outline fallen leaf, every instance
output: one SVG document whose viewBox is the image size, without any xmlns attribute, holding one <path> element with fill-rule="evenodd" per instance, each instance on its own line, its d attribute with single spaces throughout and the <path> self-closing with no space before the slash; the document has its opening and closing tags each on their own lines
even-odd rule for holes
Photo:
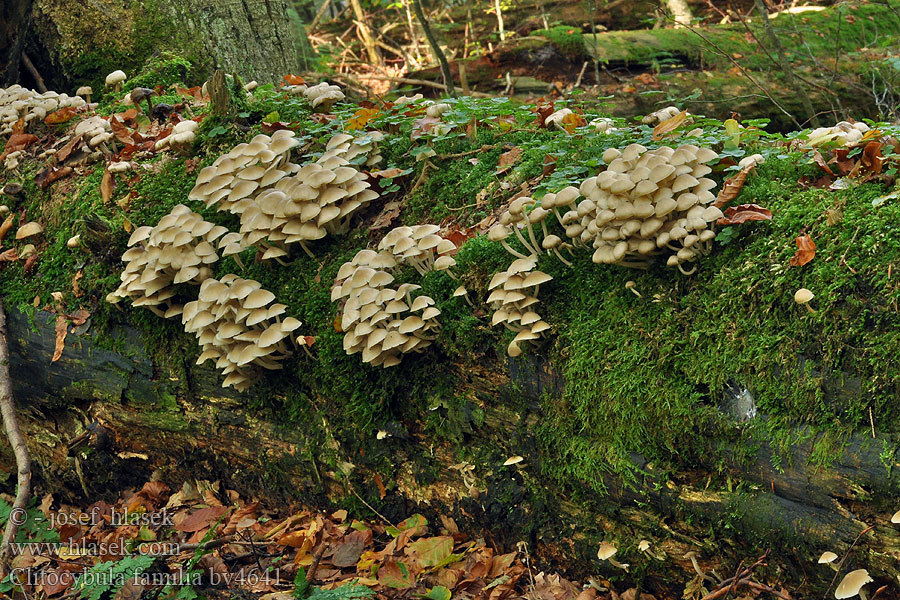
<svg viewBox="0 0 900 600">
<path fill-rule="evenodd" d="M 883 159 L 881 152 L 883 145 L 881 142 L 873 141 L 866 144 L 858 163 L 850 173 L 850 177 L 856 177 L 863 173 L 868 173 L 874 175 L 880 174 L 882 169 Z"/>
<path fill-rule="evenodd" d="M 523 152 L 522 148 L 515 146 L 508 151 L 501 154 L 498 161 L 498 168 L 507 167 L 516 164 L 521 159 Z"/>
<path fill-rule="evenodd" d="M 111 199 L 115 188 L 115 181 L 111 172 L 107 169 L 103 174 L 100 187 L 102 198 L 105 204 Z"/>
<path fill-rule="evenodd" d="M 583 127 L 587 125 L 587 120 L 581 115 L 573 112 L 568 114 L 562 119 L 560 123 L 569 134 L 572 135 L 578 127 Z"/>
<path fill-rule="evenodd" d="M 290 74 L 283 77 L 283 82 L 288 85 L 304 85 L 305 81 L 302 77 Z"/>
<path fill-rule="evenodd" d="M 376 108 L 359 108 L 347 122 L 345 129 L 349 131 L 362 130 L 381 112 Z"/>
<path fill-rule="evenodd" d="M 51 363 L 58 361 L 60 359 L 65 347 L 65 340 L 68 330 L 68 321 L 64 315 L 58 315 L 57 318 L 55 328 L 55 350 L 51 359 Z"/>
<path fill-rule="evenodd" d="M 126 233 L 131 233 L 133 229 L 133 225 L 126 217 L 123 222 L 123 229 L 124 229 Z"/>
<path fill-rule="evenodd" d="M 383 170 L 375 171 L 370 173 L 372 176 L 382 178 L 394 178 L 404 174 L 408 172 L 398 168 L 391 168 Z"/>
<path fill-rule="evenodd" d="M 755 204 L 745 204 L 734 207 L 727 208 L 724 212 L 724 217 L 718 219 L 716 224 L 723 225 L 735 225 L 750 221 L 772 220 L 772 216 L 771 211 Z"/>
<path fill-rule="evenodd" d="M 5 262 L 13 262 L 19 259 L 15 248 L 11 248 L 4 251 L 0 253 L 0 263 Z"/>
<path fill-rule="evenodd" d="M 372 530 L 366 530 L 364 531 L 353 531 L 342 538 L 335 546 L 332 564 L 337 567 L 355 567 L 361 556 L 364 549 L 372 539 Z"/>
<path fill-rule="evenodd" d="M 12 227 L 14 222 L 15 217 L 15 213 L 10 213 L 3 222 L 0 226 L 0 243 L 3 240 Z"/>
<path fill-rule="evenodd" d="M 557 159 L 548 154 L 544 156 L 542 174 L 544 177 L 548 176 L 554 172 L 557 164 Z"/>
<path fill-rule="evenodd" d="M 380 474 L 374 473 L 373 480 L 376 485 L 377 489 L 378 489 L 379 499 L 384 499 L 386 495 L 386 490 Z"/>
<path fill-rule="evenodd" d="M 44 120 L 45 124 L 52 125 L 66 122 L 72 119 L 76 113 L 76 109 L 73 107 L 65 107 L 47 115 Z"/>
<path fill-rule="evenodd" d="M 814 150 L 813 155 L 814 162 L 823 170 L 830 175 L 835 176 L 836 174 L 828 166 L 825 161 L 821 154 L 818 150 Z"/>
<path fill-rule="evenodd" d="M 74 172 L 73 167 L 66 166 L 58 168 L 50 166 L 44 169 L 35 176 L 35 182 L 41 190 L 45 189 L 54 182 L 73 174 Z"/>
<path fill-rule="evenodd" d="M 378 582 L 383 586 L 399 589 L 409 588 L 415 585 L 415 578 L 405 563 L 391 560 L 381 566 L 378 571 Z"/>
<path fill-rule="evenodd" d="M 227 508 L 223 506 L 211 506 L 199 509 L 190 514 L 183 520 L 179 524 L 175 525 L 175 529 L 185 532 L 196 532 L 205 529 L 214 523 L 227 512 Z"/>
<path fill-rule="evenodd" d="M 434 117 L 427 117 L 427 116 L 413 122 L 413 126 L 411 132 L 410 139 L 415 140 L 429 133 L 437 124 L 441 123 L 441 119 Z"/>
<path fill-rule="evenodd" d="M 73 293 L 76 298 L 83 296 L 83 292 L 79 286 L 79 280 L 84 276 L 83 270 L 78 270 L 72 280 Z"/>
<path fill-rule="evenodd" d="M 735 199 L 741 190 L 749 173 L 754 167 L 754 165 L 748 165 L 734 176 L 725 181 L 716 199 L 712 205 L 720 209 Z"/>
<path fill-rule="evenodd" d="M 682 111 L 672 117 L 661 122 L 654 127 L 652 137 L 653 140 L 657 141 L 661 139 L 667 134 L 671 133 L 685 122 L 688 116 L 688 111 Z"/>
<path fill-rule="evenodd" d="M 816 245 L 810 236 L 805 234 L 798 236 L 795 240 L 798 249 L 795 254 L 790 260 L 790 264 L 793 266 L 802 266 L 810 262 L 815 256 Z"/>
<path fill-rule="evenodd" d="M 411 543 L 407 548 L 407 554 L 411 557 L 415 559 L 420 567 L 425 568 L 434 566 L 442 562 L 452 554 L 453 546 L 453 538 L 448 536 L 438 536 L 440 537 L 422 538 Z"/>
</svg>

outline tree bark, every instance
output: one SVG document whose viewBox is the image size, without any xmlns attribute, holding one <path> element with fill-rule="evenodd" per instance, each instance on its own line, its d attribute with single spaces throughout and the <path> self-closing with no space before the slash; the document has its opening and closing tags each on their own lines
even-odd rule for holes
<svg viewBox="0 0 900 600">
<path fill-rule="evenodd" d="M 7 87 L 19 81 L 20 64 L 23 53 L 24 36 L 22 34 L 26 28 L 31 7 L 32 0 L 4 0 L 0 5 L 0 87 Z"/>
<path fill-rule="evenodd" d="M 117 340 L 117 353 L 97 347 L 89 331 L 69 334 L 61 360 L 49 362 L 55 345 L 54 314 L 37 313 L 34 331 L 25 315 L 13 312 L 10 319 L 13 386 L 23 407 L 23 429 L 36 443 L 34 461 L 41 466 L 40 485 L 63 502 L 93 500 L 128 485 L 139 486 L 156 470 L 172 485 L 194 478 L 221 479 L 228 487 L 278 503 L 296 497 L 297 493 L 322 504 L 348 497 L 350 484 L 389 519 L 399 521 L 418 510 L 431 520 L 450 514 L 462 529 L 483 534 L 498 547 L 514 549 L 516 541 L 529 538 L 537 559 L 549 564 L 564 562 L 571 576 L 597 575 L 596 536 L 617 527 L 627 527 L 636 536 L 666 537 L 667 560 L 654 562 L 648 574 L 672 580 L 693 578 L 691 567 L 680 558 L 690 549 L 709 553 L 709 560 L 716 561 L 730 544 L 741 558 L 757 550 L 745 547 L 748 540 L 782 540 L 777 554 L 788 581 L 801 578 L 800 567 L 815 551 L 846 548 L 866 525 L 876 524 L 875 534 L 857 549 L 860 562 L 889 577 L 900 577 L 900 533 L 887 522 L 857 515 L 869 498 L 892 498 L 900 494 L 900 470 L 885 467 L 882 443 L 873 444 L 863 436 L 851 440 L 828 469 L 811 465 L 813 443 L 795 445 L 783 471 L 772 467 L 772 449 L 764 443 L 750 464 L 737 455 L 727 466 L 738 491 L 707 490 L 707 474 L 717 473 L 721 465 L 694 465 L 683 474 L 658 473 L 638 455 L 632 457 L 639 470 L 631 483 L 600 471 L 590 481 L 576 478 L 563 490 L 544 475 L 541 452 L 530 431 L 543 417 L 537 399 L 561 394 L 562 381 L 539 358 L 474 365 L 449 365 L 461 394 L 480 399 L 485 421 L 465 439 L 466 456 L 498 450 L 506 456 L 522 441 L 537 450 L 520 470 L 476 463 L 474 483 L 457 467 L 465 461 L 444 443 L 415 430 L 416 422 L 403 425 L 411 432 L 364 446 L 350 434 L 336 432 L 326 409 L 303 426 L 284 426 L 282 415 L 251 408 L 245 397 L 219 387 L 219 378 L 212 369 L 196 367 L 184 356 L 181 377 L 151 362 L 136 331 L 117 325 L 108 333 Z M 381 500 L 371 482 L 378 472 L 396 482 Z M 592 485 L 603 483 L 609 494 L 593 501 Z M 810 575 L 823 590 L 831 572 Z M 717 527 L 716 543 L 705 541 L 711 527 Z M 332 441 L 315 441 L 324 429 Z M 888 448 L 898 443 L 879 434 Z M 324 396 L 310 402 L 327 407 Z M 4 452 L 0 464 L 7 466 L 11 458 Z M 79 450 L 85 443 L 93 449 L 86 454 Z M 83 475 L 72 472 L 73 459 Z M 385 472 L 384 460 L 396 467 Z"/>
</svg>

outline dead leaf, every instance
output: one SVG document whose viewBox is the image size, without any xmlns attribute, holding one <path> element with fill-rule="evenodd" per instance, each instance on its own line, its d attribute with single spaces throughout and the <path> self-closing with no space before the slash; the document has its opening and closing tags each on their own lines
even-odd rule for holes
<svg viewBox="0 0 900 600">
<path fill-rule="evenodd" d="M 748 221 L 754 221 L 771 220 L 772 216 L 771 211 L 755 204 L 746 204 L 727 208 L 724 212 L 725 216 L 717 220 L 717 225 L 732 225 L 741 224 Z"/>
<path fill-rule="evenodd" d="M 79 286 L 79 280 L 84 276 L 83 270 L 78 270 L 72 280 L 73 293 L 76 298 L 83 296 L 83 292 Z"/>
<path fill-rule="evenodd" d="M 809 235 L 804 234 L 799 236 L 794 240 L 798 248 L 795 254 L 790 260 L 790 264 L 793 266 L 802 266 L 810 262 L 815 257 L 816 244 Z"/>
<path fill-rule="evenodd" d="M 65 347 L 65 340 L 68 330 L 68 321 L 64 315 L 58 315 L 57 317 L 55 329 L 55 350 L 51 359 L 51 363 L 58 361 L 60 359 Z"/>
<path fill-rule="evenodd" d="M 583 127 L 587 125 L 587 120 L 581 115 L 573 112 L 566 115 L 560 122 L 560 123 L 568 134 L 572 135 L 578 127 Z"/>
<path fill-rule="evenodd" d="M 349 131 L 362 130 L 381 112 L 376 108 L 359 108 L 347 122 L 345 129 Z"/>
<path fill-rule="evenodd" d="M 384 169 L 386 170 L 372 171 L 370 174 L 375 177 L 384 178 L 394 178 L 404 173 L 405 171 L 401 169 L 397 168 Z"/>
<path fill-rule="evenodd" d="M 0 253 L 0 263 L 5 262 L 13 262 L 19 259 L 15 248 L 11 248 L 4 251 Z"/>
<path fill-rule="evenodd" d="M 373 480 L 376 485 L 377 489 L 378 489 L 379 499 L 383 499 L 386 495 L 386 490 L 380 474 L 374 473 Z"/>
<path fill-rule="evenodd" d="M 369 528 L 363 531 L 353 531 L 341 539 L 334 548 L 334 552 L 332 564 L 337 567 L 355 567 L 361 556 L 364 549 L 372 541 L 372 532 Z"/>
<path fill-rule="evenodd" d="M 734 176 L 725 181 L 716 199 L 712 205 L 720 209 L 735 199 L 738 195 L 743 186 L 748 175 L 755 166 L 749 164 Z"/>
<path fill-rule="evenodd" d="M 399 589 L 409 588 L 415 586 L 415 576 L 411 573 L 409 568 L 404 562 L 389 560 L 382 565 L 378 572 L 378 582 L 383 586 Z"/>
<path fill-rule="evenodd" d="M 508 167 L 514 165 L 521 159 L 523 152 L 522 147 L 515 146 L 508 151 L 501 154 L 498 161 L 498 168 Z"/>
<path fill-rule="evenodd" d="M 542 174 L 544 177 L 548 176 L 554 172 L 557 164 L 557 159 L 552 156 L 548 154 L 544 156 Z"/>
<path fill-rule="evenodd" d="M 210 506 L 210 507 L 199 509 L 190 514 L 178 524 L 175 525 L 175 529 L 185 532 L 195 532 L 203 530 L 210 526 L 226 513 L 228 509 L 223 506 Z"/>
<path fill-rule="evenodd" d="M 814 150 L 813 155 L 814 162 L 823 170 L 830 175 L 835 176 L 835 173 L 829 168 L 821 154 L 818 150 Z"/>
<path fill-rule="evenodd" d="M 111 172 L 107 169 L 103 174 L 100 187 L 102 198 L 105 204 L 111 200 L 115 187 L 115 181 Z"/>
<path fill-rule="evenodd" d="M 881 173 L 883 161 L 881 150 L 883 146 L 882 142 L 873 141 L 866 144 L 859 161 L 850 174 L 851 177 L 856 177 L 863 173 L 877 175 Z"/>
<path fill-rule="evenodd" d="M 653 140 L 657 141 L 661 139 L 667 134 L 671 133 L 685 122 L 688 116 L 688 111 L 682 111 L 672 117 L 661 122 L 654 127 L 652 138 Z"/>
<path fill-rule="evenodd" d="M 76 113 L 76 109 L 73 107 L 65 107 L 47 115 L 44 120 L 45 124 L 52 125 L 66 122 L 72 119 Z"/>
<path fill-rule="evenodd" d="M 66 166 L 58 168 L 50 166 L 44 169 L 35 176 L 35 182 L 41 190 L 45 189 L 54 182 L 73 174 L 74 172 L 73 167 Z"/>
<path fill-rule="evenodd" d="M 441 123 L 441 119 L 434 117 L 427 117 L 427 116 L 413 122 L 413 124 L 410 139 L 415 140 L 429 133 L 437 124 Z"/>
<path fill-rule="evenodd" d="M 12 227 L 14 222 L 15 217 L 15 213 L 10 213 L 3 222 L 0 226 L 0 241 L 1 243 Z"/>
<path fill-rule="evenodd" d="M 305 81 L 302 77 L 294 75 L 288 74 L 283 77 L 283 82 L 287 85 L 304 85 Z"/>
</svg>

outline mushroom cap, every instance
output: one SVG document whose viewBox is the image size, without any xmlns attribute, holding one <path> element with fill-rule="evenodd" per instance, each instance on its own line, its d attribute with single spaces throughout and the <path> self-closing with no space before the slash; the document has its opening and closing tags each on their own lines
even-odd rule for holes
<svg viewBox="0 0 900 600">
<path fill-rule="evenodd" d="M 891 523 L 898 524 L 900 524 L 900 510 L 899 510 L 892 516 L 891 520 L 890 518 Z"/>
<path fill-rule="evenodd" d="M 607 560 L 617 553 L 617 548 L 609 543 L 604 541 L 599 546 L 598 550 L 597 555 L 600 560 Z"/>
<path fill-rule="evenodd" d="M 77 89 L 76 94 L 76 95 L 80 96 L 85 95 L 90 95 L 94 92 L 92 92 L 92 88 L 89 86 L 82 86 Z"/>
<path fill-rule="evenodd" d="M 825 564 L 830 563 L 837 559 L 838 555 L 835 553 L 830 551 L 826 551 L 820 556 L 818 560 L 818 564 Z"/>
<path fill-rule="evenodd" d="M 870 576 L 866 569 L 857 569 L 846 574 L 835 591 L 835 599 L 840 600 L 850 598 L 858 594 L 863 586 L 874 581 Z"/>
<path fill-rule="evenodd" d="M 805 288 L 800 288 L 795 292 L 794 297 L 795 302 L 799 304 L 806 304 L 814 298 L 814 294 L 809 290 Z"/>
<path fill-rule="evenodd" d="M 127 78 L 126 74 L 120 70 L 116 70 L 106 76 L 105 82 L 107 86 L 114 85 L 123 81 Z"/>
</svg>

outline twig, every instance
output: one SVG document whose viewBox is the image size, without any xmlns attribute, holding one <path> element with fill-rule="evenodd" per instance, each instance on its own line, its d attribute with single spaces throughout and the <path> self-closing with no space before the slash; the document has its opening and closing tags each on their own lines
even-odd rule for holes
<svg viewBox="0 0 900 600">
<path fill-rule="evenodd" d="M 874 439 L 876 438 L 873 415 L 872 410 L 870 405 L 868 409 L 870 419 L 871 431 L 873 440 Z"/>
<path fill-rule="evenodd" d="M 0 407 L 7 437 L 14 452 L 18 473 L 16 497 L 12 506 L 0 546 L 0 576 L 5 577 L 9 571 L 9 560 L 13 552 L 12 543 L 20 526 L 24 521 L 26 505 L 31 495 L 31 463 L 29 453 L 17 419 L 9 369 L 10 361 L 7 339 L 6 315 L 2 300 L 0 298 Z"/>
<path fill-rule="evenodd" d="M 332 0 L 325 0 L 320 8 L 314 17 L 308 28 L 309 31 L 313 31 L 316 27 L 319 21 L 322 17 L 328 8 Z"/>
<path fill-rule="evenodd" d="M 446 88 L 451 97 L 457 97 L 449 64 L 432 31 L 429 23 L 425 16 L 423 8 L 420 0 L 412 0 L 413 9 L 421 25 L 431 49 L 438 61 L 443 75 Z"/>
<path fill-rule="evenodd" d="M 412 195 L 424 182 L 428 168 L 430 167 L 436 169 L 437 167 L 430 162 L 431 161 L 426 160 L 422 171 L 420 175 L 417 179 L 414 185 L 410 190 L 407 195 L 408 196 Z"/>
<path fill-rule="evenodd" d="M 413 79 L 401 77 L 396 77 L 372 75 L 364 75 L 364 79 L 369 79 L 383 81 L 387 81 L 412 85 L 416 85 L 435 88 L 436 89 L 447 90 L 447 86 L 437 82 L 419 79 Z M 488 98 L 493 97 L 492 95 L 474 91 L 470 93 L 474 97 L 481 97 Z"/>
<path fill-rule="evenodd" d="M 392 522 L 381 514 L 376 510 L 369 504 L 357 493 L 353 487 L 348 485 L 348 487 L 352 494 L 364 504 L 371 511 L 385 522 L 392 526 L 392 527 L 396 527 Z"/>
<path fill-rule="evenodd" d="M 773 97 L 768 90 L 764 87 L 729 53 L 725 51 L 694 27 L 684 23 L 683 26 L 706 42 L 710 46 L 716 50 L 720 55 L 725 57 L 733 63 L 748 80 L 761 90 L 770 101 L 795 124 L 798 129 L 802 129 L 802 127 L 795 117 L 783 107 L 784 106 Z"/>
<path fill-rule="evenodd" d="M 582 66 L 573 88 L 577 88 L 580 87 L 584 74 L 589 63 L 589 61 L 585 61 Z"/>
<path fill-rule="evenodd" d="M 492 150 L 502 146 L 502 143 L 498 143 L 491 145 L 484 145 L 479 148 L 472 150 L 453 154 L 439 155 L 435 156 L 434 158 L 441 160 L 463 157 Z"/>
<path fill-rule="evenodd" d="M 867 527 L 858 534 L 838 564 L 834 575 L 830 583 L 823 596 L 823 600 L 827 599 L 831 590 L 833 587 L 836 580 L 842 569 L 843 565 L 853 549 L 862 537 L 864 535 L 874 529 L 874 525 Z"/>
<path fill-rule="evenodd" d="M 856 274 L 856 271 L 847 264 L 845 260 L 846 255 L 850 247 L 852 247 L 855 240 L 861 228 L 858 226 L 855 231 L 852 237 L 840 259 L 839 264 L 841 266 L 846 266 L 851 273 Z"/>
</svg>

